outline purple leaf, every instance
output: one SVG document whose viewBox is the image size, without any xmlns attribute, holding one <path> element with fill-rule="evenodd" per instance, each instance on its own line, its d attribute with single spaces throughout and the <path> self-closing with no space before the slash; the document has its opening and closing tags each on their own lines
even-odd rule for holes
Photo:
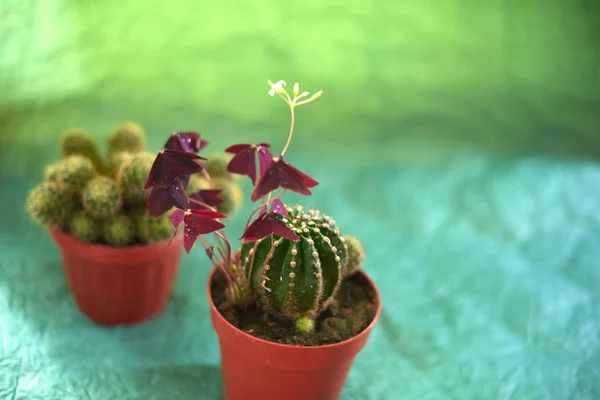
<svg viewBox="0 0 600 400">
<path fill-rule="evenodd" d="M 197 161 L 206 159 L 191 153 L 180 151 L 164 149 L 158 154 L 152 166 L 146 183 L 143 189 L 146 190 L 152 187 L 160 186 L 165 188 L 171 186 L 178 178 L 182 179 L 203 170 L 203 166 Z"/>
<path fill-rule="evenodd" d="M 184 249 L 189 254 L 197 238 L 201 235 L 217 231 L 225 227 L 221 222 L 217 221 L 212 218 L 224 218 L 225 216 L 221 214 L 202 210 L 193 210 L 187 212 L 184 221 Z"/>
<path fill-rule="evenodd" d="M 186 214 L 184 210 L 179 209 L 175 209 L 169 216 L 169 219 L 174 227 L 174 232 L 169 241 L 169 246 L 176 235 L 178 231 L 180 225 L 183 221 L 185 217 Z"/>
<path fill-rule="evenodd" d="M 158 217 L 160 216 L 172 208 L 173 206 L 171 197 L 168 192 L 167 189 L 158 187 L 152 189 L 147 200 L 147 204 L 149 211 L 149 215 L 153 217 Z"/>
<path fill-rule="evenodd" d="M 317 181 L 295 168 L 288 163 L 284 161 L 282 157 L 275 157 L 270 165 L 260 179 L 251 196 L 251 201 L 256 201 L 265 196 L 279 187 L 305 195 L 312 195 L 309 189 L 319 184 Z"/>
<path fill-rule="evenodd" d="M 288 214 L 287 210 L 285 206 L 279 198 L 275 199 L 271 202 L 271 210 L 274 212 L 284 216 L 288 216 Z"/>
<path fill-rule="evenodd" d="M 196 200 L 206 204 L 212 207 L 216 207 L 224 201 L 218 196 L 222 191 L 222 189 L 207 189 L 205 190 L 200 190 L 191 195 L 190 198 L 192 200 Z M 190 201 L 190 208 L 195 209 L 206 209 L 206 207 L 193 201 Z"/>
<path fill-rule="evenodd" d="M 199 134 L 195 132 L 178 132 L 172 134 L 170 138 L 167 141 L 164 146 L 165 149 L 175 150 L 194 153 L 198 152 L 208 145 L 207 141 L 201 138 Z"/>
<path fill-rule="evenodd" d="M 280 220 L 273 213 L 268 212 L 251 223 L 246 229 L 242 237 L 242 242 L 245 243 L 253 242 L 273 234 L 293 241 L 299 241 L 300 239 L 284 222 Z"/>
<path fill-rule="evenodd" d="M 260 171 L 261 175 L 271 161 L 272 157 L 269 149 L 271 145 L 264 143 L 258 144 L 240 144 L 231 146 L 224 151 L 235 154 L 228 164 L 227 171 L 236 174 L 249 176 L 253 183 L 256 184 L 256 154 L 258 154 L 259 159 Z"/>
</svg>

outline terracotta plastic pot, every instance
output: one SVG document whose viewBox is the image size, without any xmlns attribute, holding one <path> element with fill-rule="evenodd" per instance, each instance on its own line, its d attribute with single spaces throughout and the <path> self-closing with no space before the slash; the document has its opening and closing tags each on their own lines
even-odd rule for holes
<svg viewBox="0 0 600 400">
<path fill-rule="evenodd" d="M 211 273 L 208 284 L 208 296 L 211 308 L 211 317 L 214 328 L 219 338 L 225 397 L 226 400 L 263 400 L 279 398 L 289 400 L 334 400 L 339 398 L 347 376 L 356 356 L 365 345 L 372 329 L 379 317 L 381 310 L 380 295 L 375 285 L 366 274 L 360 272 L 369 286 L 377 302 L 377 309 L 374 319 L 368 327 L 355 337 L 336 344 L 320 346 L 296 346 L 279 344 L 257 338 L 238 329 L 228 322 L 220 313 L 212 300 L 211 287 L 214 277 L 222 271 L 215 268 Z"/>
<path fill-rule="evenodd" d="M 169 298 L 177 273 L 182 253 L 183 240 L 181 235 L 174 239 L 170 246 L 166 246 L 167 242 L 145 245 L 121 247 L 115 247 L 81 241 L 66 233 L 56 229 L 49 229 L 50 235 L 60 248 L 62 255 L 65 273 L 76 303 L 80 311 L 95 323 L 112 326 L 138 324 L 155 318 L 162 312 Z"/>
</svg>

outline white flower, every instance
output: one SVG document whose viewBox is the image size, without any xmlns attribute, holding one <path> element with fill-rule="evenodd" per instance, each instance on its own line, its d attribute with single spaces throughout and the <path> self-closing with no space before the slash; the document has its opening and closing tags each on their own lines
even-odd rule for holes
<svg viewBox="0 0 600 400">
<path fill-rule="evenodd" d="M 299 90 L 299 84 L 297 83 L 295 83 L 293 89 L 293 94 L 295 97 L 298 96 Z"/>
<path fill-rule="evenodd" d="M 269 91 L 269 95 L 274 97 L 275 93 L 281 93 L 285 92 L 284 86 L 286 86 L 286 82 L 282 80 L 278 81 L 279 82 L 274 83 L 269 80 L 268 81 L 268 82 L 271 88 Z"/>
</svg>

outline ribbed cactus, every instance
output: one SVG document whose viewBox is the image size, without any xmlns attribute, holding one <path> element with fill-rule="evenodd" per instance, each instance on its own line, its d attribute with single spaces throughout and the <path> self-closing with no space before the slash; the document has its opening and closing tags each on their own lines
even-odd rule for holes
<svg viewBox="0 0 600 400">
<path fill-rule="evenodd" d="M 238 183 L 233 182 L 227 179 L 221 178 L 212 180 L 214 189 L 221 189 L 222 191 L 218 196 L 224 201 L 217 206 L 217 211 L 226 215 L 232 215 L 236 213 L 243 203 L 243 193 Z"/>
<path fill-rule="evenodd" d="M 222 178 L 227 179 L 231 181 L 238 181 L 241 175 L 229 173 L 227 170 L 227 167 L 232 158 L 230 154 L 225 153 L 221 154 L 218 153 L 207 156 L 207 160 L 203 162 L 207 171 L 212 179 L 217 179 Z"/>
<path fill-rule="evenodd" d="M 116 181 L 122 195 L 125 204 L 138 204 L 143 203 L 148 199 L 149 191 L 142 190 L 145 184 L 149 173 L 155 158 L 153 154 L 145 152 L 139 152 L 132 155 L 127 159 L 123 160 L 116 175 Z"/>
<path fill-rule="evenodd" d="M 252 291 L 261 305 L 267 310 L 287 318 L 314 317 L 328 304 L 335 294 L 341 282 L 346 258 L 346 247 L 333 219 L 315 210 L 304 211 L 300 205 L 293 208 L 286 206 L 289 216 L 279 218 L 284 222 L 300 237 L 300 241 L 296 242 L 276 236 L 245 244 L 241 248 L 240 259 Z"/>
<path fill-rule="evenodd" d="M 92 216 L 88 213 L 80 210 L 74 214 L 69 224 L 70 232 L 75 237 L 88 242 L 94 242 L 101 238 L 102 234 L 102 225 L 100 221 Z"/>
<path fill-rule="evenodd" d="M 345 269 L 345 274 L 349 275 L 355 272 L 362 267 L 365 259 L 365 252 L 363 247 L 360 241 L 356 237 L 352 236 L 344 236 L 345 242 L 347 249 L 347 255 Z"/>
<path fill-rule="evenodd" d="M 124 246 L 132 243 L 135 239 L 135 225 L 131 218 L 124 214 L 118 214 L 107 219 L 104 224 L 104 239 L 109 245 L 116 246 Z"/>
<path fill-rule="evenodd" d="M 72 155 L 65 158 L 50 169 L 46 171 L 49 178 L 65 186 L 69 190 L 73 192 L 81 191 L 91 179 L 98 174 L 89 158 L 79 155 Z"/>
<path fill-rule="evenodd" d="M 100 171 L 103 167 L 96 143 L 94 139 L 90 135 L 83 131 L 76 129 L 71 129 L 64 133 L 61 144 L 61 153 L 64 158 L 74 155 L 80 155 L 88 158 L 94 166 L 96 170 Z"/>
<path fill-rule="evenodd" d="M 114 215 L 119 212 L 123 204 L 121 195 L 114 181 L 108 177 L 100 176 L 89 181 L 83 191 L 83 206 L 86 211 L 96 218 L 106 218 Z"/>
<path fill-rule="evenodd" d="M 42 226 L 46 226 L 64 228 L 68 226 L 69 220 L 72 213 L 72 203 L 69 192 L 64 186 L 54 182 L 43 182 L 39 184 L 30 192 L 26 201 L 26 210 L 34 222 Z"/>
<path fill-rule="evenodd" d="M 244 273 L 244 270 L 233 261 L 230 266 L 230 270 L 233 275 L 232 280 L 226 288 L 225 292 L 226 296 L 230 303 L 241 307 L 244 309 L 252 302 L 252 295 L 248 286 L 247 280 Z"/>
<path fill-rule="evenodd" d="M 129 213 L 132 217 L 135 223 L 137 236 L 142 241 L 146 243 L 153 243 L 163 241 L 169 239 L 173 233 L 173 226 L 169 218 L 169 213 L 166 213 L 158 217 L 153 217 L 149 215 L 148 209 L 144 207 L 140 207 L 140 209 Z"/>
<path fill-rule="evenodd" d="M 128 122 L 119 126 L 107 136 L 107 142 L 108 152 L 111 158 L 119 153 L 124 152 L 135 153 L 143 150 L 146 142 L 145 134 L 141 126 L 134 122 Z"/>
</svg>

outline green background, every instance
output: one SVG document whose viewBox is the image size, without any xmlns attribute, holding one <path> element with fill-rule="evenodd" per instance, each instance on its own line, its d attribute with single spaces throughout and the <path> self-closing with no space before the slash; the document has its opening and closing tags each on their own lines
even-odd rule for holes
<svg viewBox="0 0 600 400">
<path fill-rule="evenodd" d="M 57 138 L 69 127 L 82 127 L 99 138 L 123 120 L 137 120 L 148 132 L 150 150 L 157 151 L 173 130 L 198 130 L 211 142 L 209 154 L 235 142 L 269 141 L 276 150 L 284 145 L 289 119 L 284 103 L 268 96 L 266 79 L 296 81 L 307 91 L 325 90 L 321 99 L 298 110 L 296 136 L 286 158 L 321 182 L 312 198 L 286 197 L 288 202 L 301 201 L 333 216 L 344 231 L 362 239 L 368 252 L 367 269 L 379 285 L 384 301 L 383 314 L 365 350 L 358 357 L 344 391 L 343 399 L 600 399 L 600 165 L 600 3 L 593 0 L 465 0 L 231 1 L 208 3 L 179 0 L 156 2 L 137 0 L 92 2 L 61 0 L 0 0 L 0 272 L 0 399 L 217 399 L 222 394 L 217 341 L 210 325 L 204 290 L 209 265 L 199 252 L 184 258 L 174 295 L 165 314 L 155 321 L 136 328 L 103 329 L 90 324 L 75 309 L 62 273 L 60 254 L 46 233 L 31 225 L 22 208 L 27 191 L 41 178 L 42 165 L 59 157 Z M 229 227 L 236 238 L 252 205 L 248 202 Z"/>
</svg>

